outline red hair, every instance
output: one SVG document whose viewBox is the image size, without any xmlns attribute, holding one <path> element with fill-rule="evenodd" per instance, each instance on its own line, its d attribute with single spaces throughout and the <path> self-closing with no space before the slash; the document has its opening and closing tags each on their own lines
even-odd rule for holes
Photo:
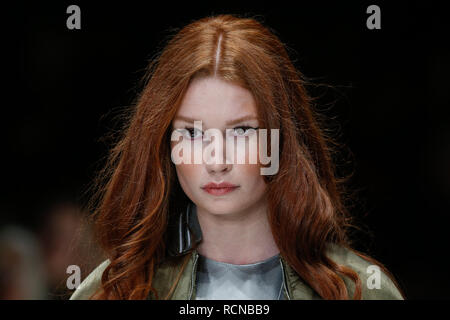
<svg viewBox="0 0 450 320">
<path fill-rule="evenodd" d="M 325 255 L 326 243 L 331 242 L 349 248 L 363 258 L 377 265 L 396 282 L 387 269 L 377 261 L 350 248 L 347 229 L 352 226 L 351 217 L 343 203 L 344 189 L 336 175 L 332 157 L 332 141 L 319 126 L 318 114 L 313 111 L 312 100 L 306 91 L 304 78 L 291 62 L 284 46 L 272 31 L 253 18 L 243 18 L 231 15 L 219 15 L 198 20 L 185 27 L 172 38 L 162 52 L 150 62 L 143 90 L 129 112 L 124 130 L 112 149 L 106 165 L 99 175 L 97 193 L 92 202 L 95 209 L 95 234 L 111 262 L 103 273 L 101 288 L 93 298 L 102 299 L 145 299 L 151 291 L 158 297 L 152 285 L 155 268 L 165 257 L 165 238 L 169 217 L 186 198 L 178 183 L 170 154 L 170 125 L 190 81 L 196 76 L 216 76 L 244 87 L 253 94 L 262 121 L 261 128 L 280 128 L 280 148 L 279 173 L 265 177 L 268 186 L 269 220 L 274 238 L 281 254 L 298 275 L 324 299 L 349 299 L 347 289 L 340 275 L 346 276 L 356 283 L 353 299 L 361 299 L 362 287 L 358 274 L 351 268 L 337 264 Z"/>
</svg>

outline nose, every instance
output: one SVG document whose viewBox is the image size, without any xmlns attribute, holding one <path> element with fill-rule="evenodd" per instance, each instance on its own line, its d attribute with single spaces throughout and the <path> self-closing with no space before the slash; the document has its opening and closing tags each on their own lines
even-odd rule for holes
<svg viewBox="0 0 450 320">
<path fill-rule="evenodd" d="M 213 174 L 223 174 L 228 172 L 231 171 L 232 167 L 232 164 L 222 163 L 223 164 L 217 163 L 214 163 L 210 164 L 205 164 L 208 173 Z"/>
<path fill-rule="evenodd" d="M 216 149 L 211 153 L 209 152 L 205 152 L 205 160 L 204 164 L 208 173 L 213 174 L 223 174 L 231 171 L 233 166 L 232 161 L 227 161 L 230 163 L 227 163 L 226 144 L 222 136 L 218 136 L 213 139 L 220 139 L 221 141 L 222 148 L 220 148 L 220 144 L 216 145 L 210 143 L 209 147 L 213 146 L 218 148 L 217 151 L 219 151 L 217 154 Z"/>
</svg>

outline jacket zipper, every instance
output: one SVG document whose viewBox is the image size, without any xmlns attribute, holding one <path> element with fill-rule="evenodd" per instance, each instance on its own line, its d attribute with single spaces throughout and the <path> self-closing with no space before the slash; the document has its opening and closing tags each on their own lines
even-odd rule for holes
<svg viewBox="0 0 450 320">
<path fill-rule="evenodd" d="M 287 289 L 287 286 L 285 278 L 285 272 L 283 264 L 280 258 L 280 262 L 282 271 L 282 279 L 283 283 L 284 291 L 289 301 L 290 300 L 291 300 L 290 296 Z"/>
<path fill-rule="evenodd" d="M 197 262 L 198 259 L 198 255 L 197 251 L 194 251 L 194 259 L 192 271 L 191 278 L 190 290 L 189 293 L 188 300 L 190 300 L 192 299 L 193 289 L 195 283 Z"/>
</svg>

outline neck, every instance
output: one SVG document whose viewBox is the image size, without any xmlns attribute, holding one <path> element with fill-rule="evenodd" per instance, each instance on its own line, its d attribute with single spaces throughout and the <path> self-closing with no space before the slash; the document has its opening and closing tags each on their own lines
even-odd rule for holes
<svg viewBox="0 0 450 320">
<path fill-rule="evenodd" d="M 274 256 L 279 253 L 279 251 L 272 234 L 268 220 L 268 208 L 265 201 L 257 205 L 242 212 L 220 215 L 210 213 L 201 208 L 197 207 L 197 216 L 201 227 L 203 239 L 197 248 L 198 253 L 208 258 L 216 261 L 234 264 L 249 264 L 259 262 Z"/>
</svg>

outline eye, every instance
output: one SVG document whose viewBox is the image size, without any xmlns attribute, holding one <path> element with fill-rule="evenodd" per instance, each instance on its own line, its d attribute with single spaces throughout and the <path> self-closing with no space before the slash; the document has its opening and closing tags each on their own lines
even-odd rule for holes
<svg viewBox="0 0 450 320">
<path fill-rule="evenodd" d="M 185 128 L 184 130 L 183 128 L 184 134 L 187 138 L 192 140 L 195 139 L 199 138 L 203 136 L 203 132 L 200 130 L 196 128 Z"/>
<path fill-rule="evenodd" d="M 238 127 L 236 127 L 232 129 L 232 133 L 234 136 L 241 137 L 249 136 L 253 131 L 258 129 L 258 127 L 242 126 Z M 252 129 L 254 130 L 251 130 Z"/>
</svg>

